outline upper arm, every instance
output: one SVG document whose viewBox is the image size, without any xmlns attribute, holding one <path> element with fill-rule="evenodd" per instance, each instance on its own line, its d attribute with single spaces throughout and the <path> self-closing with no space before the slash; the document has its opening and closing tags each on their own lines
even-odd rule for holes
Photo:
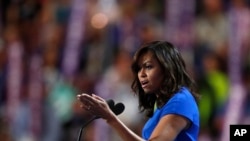
<svg viewBox="0 0 250 141">
<path fill-rule="evenodd" d="M 151 135 L 150 139 L 148 140 L 153 141 L 171 141 L 175 139 L 180 132 L 184 129 L 189 126 L 190 122 L 188 119 L 182 116 L 174 114 L 169 114 L 164 116 L 160 119 L 160 120 L 156 127 Z"/>
</svg>

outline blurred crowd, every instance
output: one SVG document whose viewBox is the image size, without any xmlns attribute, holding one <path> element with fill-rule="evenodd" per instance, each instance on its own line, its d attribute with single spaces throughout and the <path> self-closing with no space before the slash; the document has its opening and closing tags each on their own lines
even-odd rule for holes
<svg viewBox="0 0 250 141">
<path fill-rule="evenodd" d="M 250 0 L 116 0 L 1 0 L 0 9 L 0 141 L 72 141 L 77 140 L 78 133 L 81 126 L 92 117 L 82 109 L 76 99 L 76 95 L 82 93 L 94 93 L 106 99 L 112 99 L 116 102 L 121 102 L 125 104 L 125 111 L 118 117 L 135 132 L 140 135 L 143 125 L 147 119 L 138 109 L 138 101 L 130 89 L 132 78 L 130 67 L 133 55 L 141 44 L 154 40 L 167 40 L 174 43 L 182 52 L 189 71 L 197 83 L 197 88 L 202 97 L 199 103 L 201 119 L 200 141 L 211 141 L 222 140 L 225 122 L 232 121 L 230 113 L 237 114 L 237 123 L 250 125 Z M 97 119 L 83 129 L 82 141 L 119 141 L 117 134 L 108 127 L 105 121 Z M 238 109 L 230 108 L 238 105 Z"/>
</svg>

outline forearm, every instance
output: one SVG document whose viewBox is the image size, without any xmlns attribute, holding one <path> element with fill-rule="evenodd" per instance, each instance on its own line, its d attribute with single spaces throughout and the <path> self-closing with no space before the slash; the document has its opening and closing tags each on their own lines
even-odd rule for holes
<svg viewBox="0 0 250 141">
<path fill-rule="evenodd" d="M 146 141 L 144 140 L 139 136 L 136 134 L 131 130 L 123 123 L 114 115 L 111 119 L 107 120 L 107 122 L 119 135 L 123 140 L 124 141 Z"/>
</svg>

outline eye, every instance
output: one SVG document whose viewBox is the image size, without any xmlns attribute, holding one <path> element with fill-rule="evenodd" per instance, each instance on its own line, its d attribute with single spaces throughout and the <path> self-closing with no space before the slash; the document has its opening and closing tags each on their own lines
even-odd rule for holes
<svg viewBox="0 0 250 141">
<path fill-rule="evenodd" d="M 146 69 L 150 69 L 154 66 L 150 65 L 146 65 L 145 67 Z"/>
</svg>

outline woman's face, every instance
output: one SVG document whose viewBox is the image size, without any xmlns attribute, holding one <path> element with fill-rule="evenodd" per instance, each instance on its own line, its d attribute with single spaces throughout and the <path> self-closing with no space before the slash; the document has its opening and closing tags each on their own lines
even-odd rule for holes
<svg viewBox="0 0 250 141">
<path fill-rule="evenodd" d="M 138 61 L 139 68 L 140 68 L 138 72 L 138 78 L 140 82 L 141 86 L 145 93 L 154 93 L 158 91 L 162 84 L 163 80 L 163 75 L 164 77 L 163 71 L 158 61 L 155 57 L 151 51 L 149 51 L 141 55 Z"/>
</svg>

